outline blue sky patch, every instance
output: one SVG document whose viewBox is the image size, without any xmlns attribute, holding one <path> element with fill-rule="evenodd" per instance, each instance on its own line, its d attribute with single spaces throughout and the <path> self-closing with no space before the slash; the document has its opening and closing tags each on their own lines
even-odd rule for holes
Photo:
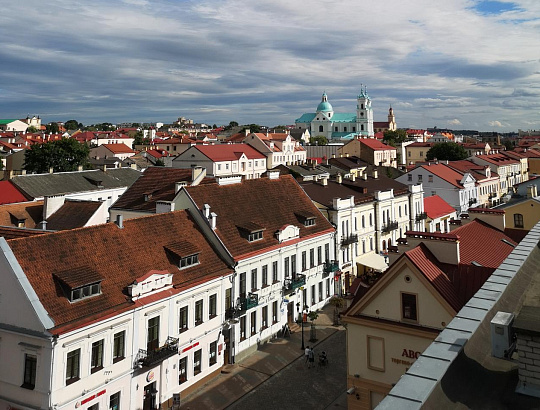
<svg viewBox="0 0 540 410">
<path fill-rule="evenodd" d="M 474 9 L 482 14 L 487 15 L 496 15 L 501 14 L 508 11 L 518 10 L 519 9 L 516 3 L 508 2 L 492 1 L 486 0 L 488 1 L 481 1 L 477 3 L 474 7 Z"/>
</svg>

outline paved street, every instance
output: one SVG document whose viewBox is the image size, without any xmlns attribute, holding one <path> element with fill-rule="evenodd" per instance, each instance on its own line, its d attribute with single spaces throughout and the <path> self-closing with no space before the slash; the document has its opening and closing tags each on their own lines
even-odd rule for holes
<svg viewBox="0 0 540 410">
<path fill-rule="evenodd" d="M 296 409 L 346 409 L 346 379 L 345 330 L 340 329 L 318 345 L 315 349 L 316 358 L 323 350 L 327 352 L 330 363 L 328 367 L 318 367 L 317 362 L 313 368 L 307 368 L 303 357 L 296 360 L 282 370 L 271 377 L 227 408 L 231 410 L 242 410 L 252 408 L 273 410 Z"/>
</svg>

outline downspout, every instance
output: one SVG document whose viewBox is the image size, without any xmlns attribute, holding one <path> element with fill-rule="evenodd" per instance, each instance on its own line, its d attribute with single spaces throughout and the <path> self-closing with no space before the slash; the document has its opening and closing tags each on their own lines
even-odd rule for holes
<svg viewBox="0 0 540 410">
<path fill-rule="evenodd" d="M 49 396 L 49 409 L 54 409 L 54 406 L 52 402 L 53 382 L 54 379 L 53 374 L 53 365 L 55 361 L 54 359 L 55 355 L 55 348 L 57 344 L 58 340 L 58 336 L 53 334 L 52 338 L 51 357 L 50 367 Z"/>
</svg>

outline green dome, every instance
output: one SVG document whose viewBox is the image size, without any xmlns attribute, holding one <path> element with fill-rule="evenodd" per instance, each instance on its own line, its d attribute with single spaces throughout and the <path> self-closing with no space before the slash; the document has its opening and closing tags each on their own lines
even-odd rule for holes
<svg viewBox="0 0 540 410">
<path fill-rule="evenodd" d="M 323 93 L 322 99 L 318 106 L 317 107 L 317 112 L 333 112 L 333 108 L 331 104 L 327 101 L 327 97 L 326 93 Z"/>
</svg>

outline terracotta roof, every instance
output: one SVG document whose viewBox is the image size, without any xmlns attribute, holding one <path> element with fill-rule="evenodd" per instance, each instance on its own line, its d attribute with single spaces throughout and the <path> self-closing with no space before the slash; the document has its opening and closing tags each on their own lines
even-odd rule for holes
<svg viewBox="0 0 540 410">
<path fill-rule="evenodd" d="M 92 216 L 94 216 L 98 209 L 102 206 L 102 202 L 94 201 L 66 200 L 62 206 L 47 219 L 46 229 L 51 230 L 65 230 L 83 227 L 88 223 Z"/>
<path fill-rule="evenodd" d="M 0 181 L 0 205 L 27 201 L 27 198 L 9 181 Z"/>
<path fill-rule="evenodd" d="M 519 163 L 519 160 L 511 158 L 501 153 L 498 154 L 480 155 L 476 157 L 478 158 L 495 165 L 506 165 Z"/>
<path fill-rule="evenodd" d="M 218 144 L 216 145 L 199 145 L 189 148 L 198 150 L 214 162 L 236 160 L 244 153 L 248 159 L 263 159 L 267 158 L 257 150 L 246 144 Z"/>
<path fill-rule="evenodd" d="M 49 232 L 43 230 L 23 228 L 12 227 L 0 226 L 0 237 L 4 237 L 7 240 L 19 238 L 23 238 L 36 235 L 41 235 Z"/>
<path fill-rule="evenodd" d="M 360 143 L 367 146 L 372 149 L 377 151 L 384 150 L 396 150 L 396 148 L 385 144 L 380 141 L 380 140 L 373 138 L 359 138 Z"/>
<path fill-rule="evenodd" d="M 149 167 L 142 175 L 132 186 L 128 188 L 120 198 L 113 204 L 112 209 L 121 209 L 155 213 L 156 201 L 169 201 L 173 200 L 176 194 L 175 189 L 176 183 L 185 181 L 189 184 L 192 183 L 192 169 L 181 169 L 162 167 Z M 204 178 L 201 184 L 212 182 L 214 180 L 209 178 Z M 152 193 L 151 198 L 145 199 L 145 194 Z"/>
<path fill-rule="evenodd" d="M 421 167 L 433 174 L 455 186 L 461 188 L 463 187 L 460 182 L 463 178 L 463 174 L 443 164 L 430 164 L 428 165 L 422 165 Z"/>
<path fill-rule="evenodd" d="M 17 227 L 17 222 L 20 220 L 24 220 L 24 227 L 29 228 L 35 228 L 37 224 L 43 220 L 43 201 L 35 201 L 33 202 L 26 202 L 13 204 L 9 204 L 0 206 L 0 226 L 6 226 Z"/>
<path fill-rule="evenodd" d="M 440 269 L 438 260 L 435 257 L 423 243 L 404 253 L 430 282 L 434 287 L 456 312 L 459 311 L 462 305 L 454 287 L 448 276 Z"/>
<path fill-rule="evenodd" d="M 434 196 L 424 197 L 424 210 L 429 218 L 432 219 L 438 218 L 442 216 L 451 214 L 455 213 L 455 209 L 451 206 L 438 195 L 432 195 Z"/>
<path fill-rule="evenodd" d="M 120 143 L 116 144 L 102 144 L 105 148 L 109 149 L 112 153 L 116 154 L 127 153 L 135 153 L 135 151 L 123 143 Z"/>
<path fill-rule="evenodd" d="M 126 220 L 122 229 L 111 223 L 90 227 L 7 241 L 39 299 L 56 325 L 51 331 L 55 334 L 60 327 L 62 332 L 78 327 L 91 320 L 136 307 L 125 294 L 126 287 L 136 279 L 153 270 L 167 271 L 173 273 L 173 284 L 176 288 L 192 286 L 202 281 L 228 274 L 232 272 L 213 250 L 187 211 L 177 211 L 139 218 Z M 70 278 L 69 272 L 75 269 L 75 274 L 85 267 L 90 267 L 95 277 L 103 278 L 101 285 L 101 294 L 71 304 L 55 280 L 54 275 Z M 199 264 L 182 270 L 169 257 L 164 246 L 176 242 L 179 238 L 196 244 L 200 249 Z M 155 295 L 157 299 L 179 292 L 173 289 Z M 143 245 L 140 238 L 144 238 Z"/>
<path fill-rule="evenodd" d="M 514 247 L 507 243 L 517 246 L 516 242 L 499 230 L 478 219 L 474 220 L 452 231 L 452 234 L 459 235 L 460 245 L 460 264 L 465 264 L 469 265 L 475 262 L 485 267 L 489 268 L 496 269 L 512 251 Z"/>
<path fill-rule="evenodd" d="M 191 187 L 187 187 L 187 191 L 197 205 L 198 209 L 203 209 L 204 204 L 210 204 L 210 212 L 217 213 L 217 225 L 216 232 L 236 260 L 244 255 L 268 250 L 268 248 L 281 246 L 275 234 L 284 225 L 294 225 L 300 228 L 300 238 L 318 235 L 334 230 L 332 226 L 316 207 L 295 180 L 289 174 L 276 179 L 261 178 L 249 180 L 245 180 L 240 183 L 229 185 L 208 184 Z M 242 234 L 238 226 L 253 226 L 249 224 L 255 224 L 265 229 L 262 239 L 250 243 Z M 315 225 L 306 227 L 295 212 L 308 212 L 317 216 Z"/>
</svg>

